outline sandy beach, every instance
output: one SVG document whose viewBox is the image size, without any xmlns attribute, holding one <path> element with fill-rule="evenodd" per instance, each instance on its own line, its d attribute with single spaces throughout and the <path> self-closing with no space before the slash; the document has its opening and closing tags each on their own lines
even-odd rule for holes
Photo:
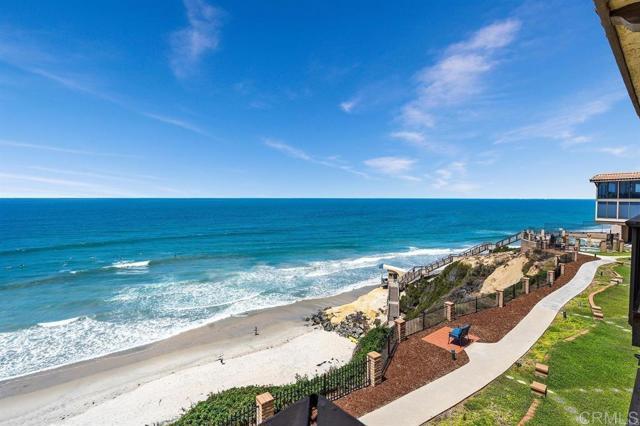
<svg viewBox="0 0 640 426">
<path fill-rule="evenodd" d="M 321 308 L 349 304 L 375 287 L 365 287 L 332 297 L 302 301 L 289 305 L 250 312 L 243 316 L 225 319 L 183 333 L 168 339 L 102 357 L 0 382 L 0 423 L 13 425 L 46 424 L 147 424 L 167 422 L 178 417 L 183 410 L 211 393 L 235 386 L 254 384 L 280 384 L 293 381 L 296 374 L 312 375 L 349 360 L 354 347 L 350 340 L 309 326 L 303 319 Z"/>
</svg>

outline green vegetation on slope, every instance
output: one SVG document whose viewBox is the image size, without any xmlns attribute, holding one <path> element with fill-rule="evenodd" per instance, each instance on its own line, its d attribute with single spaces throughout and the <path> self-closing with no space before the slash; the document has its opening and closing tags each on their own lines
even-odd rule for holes
<svg viewBox="0 0 640 426">
<path fill-rule="evenodd" d="M 522 360 L 521 366 L 515 365 L 484 389 L 433 422 L 445 425 L 474 425 L 517 424 L 525 414 L 533 399 L 528 385 L 534 380 L 546 382 L 550 391 L 546 399 L 542 399 L 535 416 L 527 425 L 563 425 L 624 423 L 631 396 L 637 365 L 630 342 L 631 334 L 627 322 L 629 263 L 624 266 L 608 265 L 601 267 L 593 283 L 587 290 L 566 305 L 567 319 L 559 314 L 550 327 Z M 596 303 L 602 307 L 605 317 L 605 322 L 592 319 L 588 303 L 588 294 L 609 283 L 614 269 L 626 278 L 624 285 L 612 287 L 596 296 Z M 542 362 L 550 366 L 550 374 L 547 380 L 534 377 L 535 362 Z"/>
<path fill-rule="evenodd" d="M 481 265 L 473 267 L 466 263 L 458 261 L 447 266 L 439 275 L 432 279 L 425 278 L 408 285 L 400 301 L 400 309 L 405 314 L 405 319 L 410 319 L 418 317 L 424 311 L 428 309 L 435 304 L 444 302 L 444 298 L 455 289 L 466 288 L 466 292 L 461 292 L 461 294 L 469 294 L 479 290 L 486 278 L 496 269 L 497 265 Z"/>
<path fill-rule="evenodd" d="M 381 327 L 375 327 L 371 329 L 359 340 L 353 355 L 352 361 L 362 360 L 365 359 L 368 353 L 373 351 L 380 352 L 386 343 L 386 340 L 391 331 L 391 328 Z"/>
</svg>

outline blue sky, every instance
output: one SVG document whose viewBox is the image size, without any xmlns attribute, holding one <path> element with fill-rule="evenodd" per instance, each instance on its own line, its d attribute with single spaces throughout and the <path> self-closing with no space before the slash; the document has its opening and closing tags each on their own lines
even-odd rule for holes
<svg viewBox="0 0 640 426">
<path fill-rule="evenodd" d="M 634 114 L 591 0 L 557 1 L 411 2 L 329 1 L 292 2 L 272 1 L 78 1 L 52 2 L 4 0 L 0 17 L 0 197 L 432 197 L 573 198 L 591 197 L 594 191 L 587 179 L 596 172 L 640 169 L 640 121 Z"/>
</svg>

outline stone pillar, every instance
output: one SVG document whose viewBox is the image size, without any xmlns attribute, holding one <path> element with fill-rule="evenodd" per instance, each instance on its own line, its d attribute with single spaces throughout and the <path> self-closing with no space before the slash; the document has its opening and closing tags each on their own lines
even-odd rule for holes
<svg viewBox="0 0 640 426">
<path fill-rule="evenodd" d="M 577 247 L 575 251 L 574 249 L 573 256 L 573 260 L 575 263 L 578 259 L 578 257 L 579 251 Z"/>
<path fill-rule="evenodd" d="M 496 292 L 497 302 L 497 306 L 501 308 L 504 307 L 504 291 L 502 290 L 497 290 Z"/>
<path fill-rule="evenodd" d="M 622 240 L 618 240 L 618 246 L 617 251 L 620 252 L 624 252 L 625 250 L 625 245 L 624 240 L 620 239 Z"/>
<path fill-rule="evenodd" d="M 524 292 L 526 294 L 528 294 L 530 293 L 530 279 L 529 277 L 525 277 L 522 279 Z"/>
<path fill-rule="evenodd" d="M 547 271 L 547 284 L 550 286 L 552 286 L 554 282 L 555 276 L 555 271 L 551 270 L 552 271 Z"/>
<path fill-rule="evenodd" d="M 607 252 L 607 245 L 606 241 L 601 241 L 599 245 L 599 248 L 600 252 L 605 253 Z"/>
<path fill-rule="evenodd" d="M 370 381 L 370 386 L 374 387 L 382 383 L 382 369 L 383 371 L 382 359 L 380 353 L 372 351 L 367 354 L 367 362 L 368 374 Z"/>
<path fill-rule="evenodd" d="M 444 303 L 445 307 L 445 316 L 447 321 L 451 321 L 454 319 L 455 315 L 455 305 L 452 301 L 447 301 Z"/>
<path fill-rule="evenodd" d="M 256 396 L 256 418 L 257 424 L 260 424 L 274 415 L 275 411 L 274 400 L 273 396 L 268 392 L 264 393 Z"/>
<path fill-rule="evenodd" d="M 404 319 L 400 318 L 396 319 L 395 320 L 395 326 L 398 339 L 399 342 L 405 341 L 406 337 L 406 324 Z"/>
<path fill-rule="evenodd" d="M 559 264 L 560 268 L 560 276 L 564 275 L 565 273 L 565 265 L 566 267 L 565 263 L 561 263 Z"/>
</svg>

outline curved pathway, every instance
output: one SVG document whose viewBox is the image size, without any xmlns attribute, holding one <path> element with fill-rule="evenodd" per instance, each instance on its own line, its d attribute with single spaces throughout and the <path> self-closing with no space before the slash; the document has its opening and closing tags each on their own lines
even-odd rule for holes
<svg viewBox="0 0 640 426">
<path fill-rule="evenodd" d="M 569 282 L 540 301 L 522 320 L 519 324 L 497 343 L 475 343 L 465 350 L 470 360 L 466 365 L 361 417 L 360 420 L 368 426 L 415 426 L 420 425 L 454 406 L 483 388 L 502 374 L 527 352 L 546 330 L 562 307 L 590 285 L 598 267 L 616 261 L 610 258 L 602 258 L 583 265 Z"/>
</svg>

